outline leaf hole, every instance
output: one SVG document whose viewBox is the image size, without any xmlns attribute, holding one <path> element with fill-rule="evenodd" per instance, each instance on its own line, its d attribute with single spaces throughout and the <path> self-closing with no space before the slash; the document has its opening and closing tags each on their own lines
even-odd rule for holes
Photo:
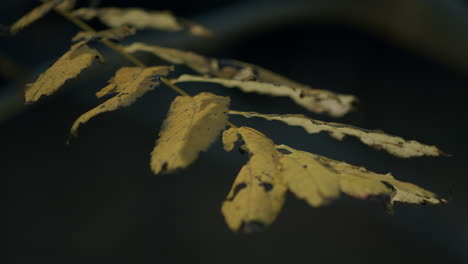
<svg viewBox="0 0 468 264">
<path fill-rule="evenodd" d="M 239 147 L 238 148 L 239 153 L 243 155 L 244 154 L 246 153 L 245 148 L 243 146 L 243 145 Z"/>
<path fill-rule="evenodd" d="M 263 187 L 266 193 L 267 192 L 268 192 L 272 190 L 274 186 L 272 186 L 274 185 L 266 182 L 261 182 L 259 185 Z"/>
<path fill-rule="evenodd" d="M 161 171 L 162 172 L 166 171 L 168 167 L 168 163 L 166 162 L 165 162 L 162 164 Z"/>
</svg>

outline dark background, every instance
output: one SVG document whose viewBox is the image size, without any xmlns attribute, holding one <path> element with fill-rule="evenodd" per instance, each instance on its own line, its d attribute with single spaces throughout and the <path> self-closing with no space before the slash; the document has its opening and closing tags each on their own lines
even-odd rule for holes
<svg viewBox="0 0 468 264">
<path fill-rule="evenodd" d="M 380 151 L 373 151 L 351 137 L 339 143 L 326 135 L 308 135 L 300 129 L 257 119 L 245 120 L 233 116 L 231 122 L 252 126 L 262 131 L 276 142 L 361 166 L 382 173 L 391 172 L 398 179 L 412 182 L 450 199 L 449 205 L 438 207 L 397 204 L 394 217 L 387 215 L 378 200 L 360 201 L 345 196 L 326 207 L 314 209 L 289 194 L 284 208 L 276 221 L 266 232 L 247 235 L 232 233 L 225 224 L 220 207 L 237 173 L 248 157 L 235 152 L 225 153 L 218 141 L 188 169 L 170 175 L 156 176 L 149 171 L 149 160 L 160 126 L 175 93 L 164 85 L 144 96 L 133 106 L 98 116 L 82 127 L 78 138 L 69 146 L 65 144 L 71 124 L 81 114 L 98 104 L 93 94 L 103 86 L 117 68 L 130 63 L 100 46 L 107 60 L 106 64 L 92 67 L 56 94 L 25 108 L 22 103 L 22 88 L 69 48 L 71 38 L 78 30 L 57 15 L 51 14 L 14 36 L 0 37 L 0 59 L 3 71 L 0 80 L 0 173 L 7 183 L 7 221 L 8 263 L 345 263 L 468 263 L 467 126 L 466 91 L 468 82 L 468 8 L 465 1 L 364 1 L 226 1 L 205 0 L 199 1 L 103 1 L 101 6 L 137 6 L 156 9 L 170 9 L 176 14 L 199 22 L 213 29 L 217 36 L 212 39 L 197 39 L 181 33 L 142 32 L 124 42 L 140 41 L 192 50 L 213 56 L 235 58 L 260 65 L 317 88 L 355 94 L 361 99 L 361 110 L 336 121 L 384 131 L 437 146 L 453 156 L 440 158 L 399 159 Z M 231 96 L 233 109 L 269 113 L 301 113 L 326 121 L 337 120 L 307 112 L 287 99 L 247 94 L 213 85 L 182 84 L 191 95 L 203 90 Z M 0 24 L 10 24 L 36 5 L 36 1 L 3 0 L 0 6 Z M 154 58 L 140 56 L 148 62 L 163 63 Z"/>
</svg>

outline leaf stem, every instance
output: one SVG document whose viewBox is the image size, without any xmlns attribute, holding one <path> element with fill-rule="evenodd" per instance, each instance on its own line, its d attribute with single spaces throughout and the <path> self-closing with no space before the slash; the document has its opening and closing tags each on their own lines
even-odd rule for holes
<svg viewBox="0 0 468 264">
<path fill-rule="evenodd" d="M 188 96 L 191 97 L 188 93 L 183 90 L 175 85 L 169 80 L 163 77 L 161 77 L 160 80 L 169 87 L 174 90 L 180 94 L 184 96 Z"/>
<path fill-rule="evenodd" d="M 107 38 L 103 38 L 99 40 L 99 41 L 116 52 L 123 56 L 136 65 L 140 67 L 147 67 L 144 63 L 137 58 L 131 54 L 127 52 L 119 45 L 114 43 Z M 80 19 L 72 15 L 68 12 L 63 10 L 57 9 L 53 9 L 58 13 L 64 17 L 72 23 L 84 31 L 96 33 L 96 30 Z M 183 96 L 187 96 L 191 97 L 189 94 L 179 87 L 175 85 L 169 80 L 161 76 L 160 80 L 166 85 L 175 91 Z M 233 128 L 237 129 L 238 127 L 233 124 L 229 121 L 226 121 L 227 124 Z"/>
<path fill-rule="evenodd" d="M 100 39 L 99 41 L 110 48 L 123 56 L 139 67 L 146 67 L 146 65 L 138 59 L 132 55 L 124 51 L 122 47 L 105 38 Z M 92 32 L 94 33 L 96 32 L 93 28 L 83 21 L 76 17 L 72 15 L 66 11 L 58 9 L 54 10 L 63 16 L 72 23 L 81 29 L 88 32 Z"/>
<path fill-rule="evenodd" d="M 54 9 L 56 12 L 63 16 L 68 20 L 81 29 L 85 31 L 92 32 L 96 32 L 93 28 L 78 18 L 72 15 L 68 12 L 60 9 Z"/>
<path fill-rule="evenodd" d="M 129 60 L 136 65 L 140 67 L 146 67 L 146 65 L 134 56 L 128 53 L 119 45 L 114 43 L 108 39 L 104 38 L 99 41 L 115 51 L 123 56 Z"/>
<path fill-rule="evenodd" d="M 237 129 L 239 128 L 228 120 L 226 120 L 226 123 L 230 126 L 235 129 Z"/>
</svg>

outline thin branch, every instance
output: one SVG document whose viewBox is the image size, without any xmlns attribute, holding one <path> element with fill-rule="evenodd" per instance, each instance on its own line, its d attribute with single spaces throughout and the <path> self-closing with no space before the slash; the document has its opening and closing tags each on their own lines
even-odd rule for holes
<svg viewBox="0 0 468 264">
<path fill-rule="evenodd" d="M 107 38 L 103 38 L 99 41 L 116 52 L 120 54 L 136 65 L 140 67 L 147 67 L 144 63 L 137 58 L 131 54 L 127 53 L 120 45 L 114 43 Z M 86 23 L 80 19 L 72 15 L 68 12 L 63 10 L 55 9 L 55 11 L 64 17 L 72 23 L 84 31 L 96 33 L 96 30 Z M 191 97 L 187 92 L 173 84 L 170 80 L 162 77 L 160 80 L 169 87 L 181 95 Z M 229 121 L 226 121 L 227 124 L 233 128 L 239 128 L 233 124 Z"/>
</svg>

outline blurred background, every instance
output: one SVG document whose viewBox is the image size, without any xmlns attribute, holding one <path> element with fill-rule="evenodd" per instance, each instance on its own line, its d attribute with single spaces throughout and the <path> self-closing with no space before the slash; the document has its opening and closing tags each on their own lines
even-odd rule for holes
<svg viewBox="0 0 468 264">
<path fill-rule="evenodd" d="M 257 64 L 316 88 L 354 94 L 361 99 L 360 110 L 338 120 L 310 113 L 286 99 L 243 93 L 215 85 L 181 84 L 191 95 L 206 90 L 232 97 L 232 109 L 265 113 L 300 113 L 322 120 L 348 123 L 370 129 L 381 129 L 389 133 L 437 146 L 453 156 L 438 158 L 401 159 L 368 148 L 351 137 L 339 142 L 325 134 L 308 135 L 300 129 L 258 119 L 230 118 L 233 123 L 256 127 L 276 142 L 361 166 L 380 173 L 391 172 L 398 179 L 415 183 L 448 199 L 450 204 L 440 207 L 397 204 L 394 216 L 387 215 L 378 200 L 361 201 L 344 196 L 326 207 L 313 209 L 290 194 L 276 222 L 265 232 L 248 235 L 232 233 L 225 224 L 220 208 L 238 171 L 248 158 L 244 154 L 224 152 L 219 141 L 188 168 L 175 174 L 156 176 L 149 171 L 149 156 L 170 103 L 176 94 L 164 85 L 144 96 L 133 106 L 98 116 L 82 127 L 78 138 L 66 145 L 69 130 L 75 118 L 100 103 L 94 96 L 119 67 L 131 64 L 98 44 L 106 59 L 106 64 L 91 67 L 57 93 L 33 105 L 24 106 L 22 96 L 25 83 L 30 83 L 67 50 L 77 29 L 59 16 L 52 13 L 14 36 L 0 36 L 0 173 L 7 182 L 7 205 L 8 263 L 349 263 L 468 263 L 468 182 L 466 106 L 468 75 L 468 1 L 409 0 L 353 1 L 338 0 L 280 1 L 247 0 L 97 1 L 82 1 L 79 6 L 137 6 L 147 8 L 172 10 L 176 15 L 196 21 L 212 29 L 216 35 L 213 39 L 199 39 L 180 33 L 145 31 L 127 39 L 124 43 L 138 41 L 196 51 L 207 55 L 237 59 Z M 9 25 L 39 3 L 31 0 L 3 0 L 0 6 L 0 24 Z M 156 58 L 137 54 L 144 60 L 155 64 L 164 63 Z M 185 67 L 177 66 L 178 73 L 190 71 Z M 104 27 L 94 21 L 95 28 Z"/>
</svg>

